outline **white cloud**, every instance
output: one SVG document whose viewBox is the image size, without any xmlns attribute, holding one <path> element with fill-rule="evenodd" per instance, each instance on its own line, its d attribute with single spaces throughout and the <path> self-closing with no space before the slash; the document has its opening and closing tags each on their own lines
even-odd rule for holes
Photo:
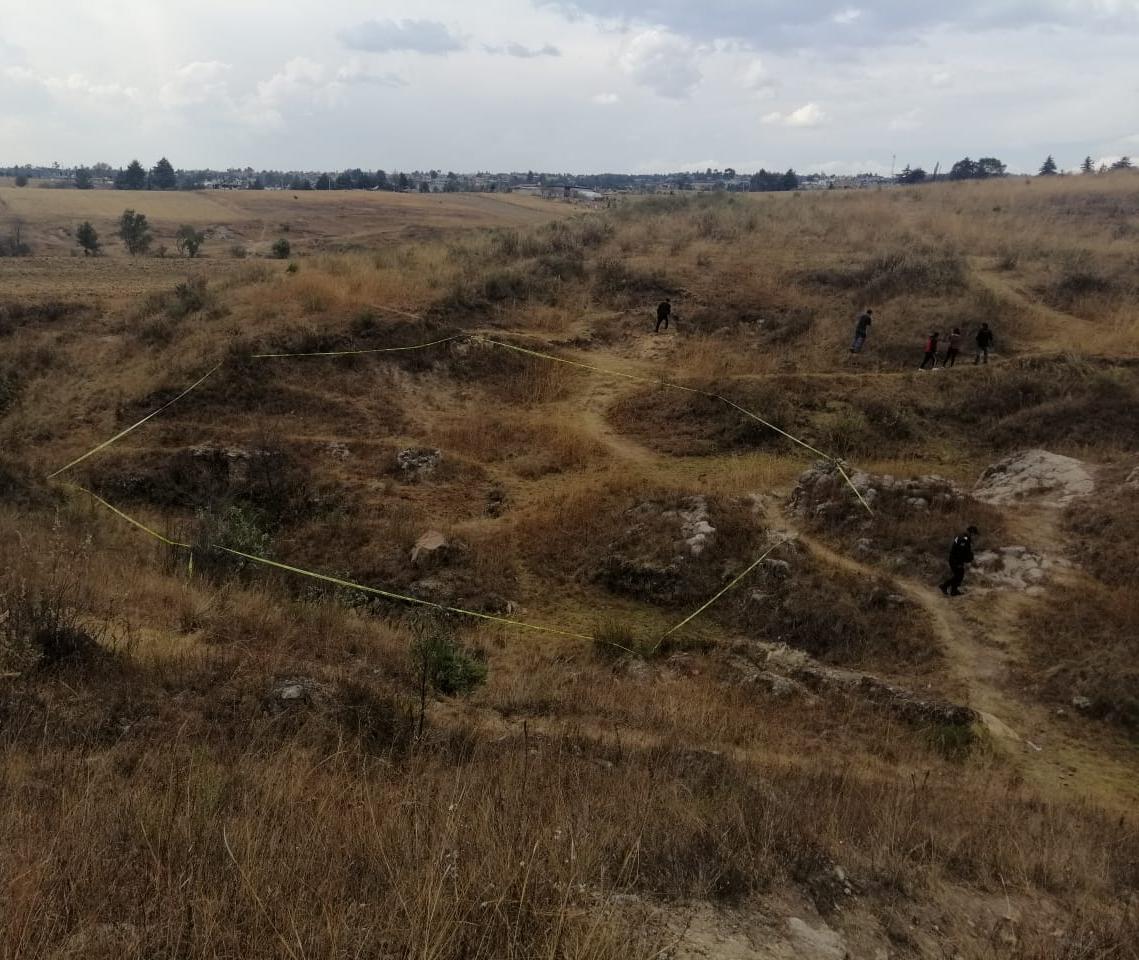
<svg viewBox="0 0 1139 960">
<path fill-rule="evenodd" d="M 516 42 L 509 42 L 502 46 L 484 45 L 484 50 L 493 55 L 506 55 L 521 59 L 532 59 L 544 57 L 557 57 L 561 56 L 560 48 L 548 43 L 540 47 L 530 48 Z"/>
<path fill-rule="evenodd" d="M 196 61 L 187 64 L 176 70 L 174 76 L 160 87 L 158 95 L 159 100 L 165 107 L 176 107 L 196 105 L 228 98 L 228 78 L 232 70 L 231 65 L 217 61 Z"/>
<path fill-rule="evenodd" d="M 591 102 L 601 105 L 615 105 L 621 100 L 618 94 L 610 92 L 602 92 L 591 97 Z"/>
<path fill-rule="evenodd" d="M 659 96 L 670 99 L 686 99 L 700 82 L 702 75 L 695 62 L 696 50 L 691 43 L 667 31 L 653 28 L 633 35 L 627 43 L 619 59 L 622 69 L 636 82 L 651 89 Z"/>
<path fill-rule="evenodd" d="M 851 7 L 840 11 L 832 15 L 831 19 L 835 24 L 844 25 L 852 24 L 862 17 L 862 12 L 860 9 Z"/>
<path fill-rule="evenodd" d="M 368 20 L 339 33 L 340 42 L 353 49 L 377 53 L 400 51 L 408 51 L 434 55 L 442 55 L 463 49 L 465 45 L 447 26 L 438 21 L 405 19 L 399 20 Z"/>
<path fill-rule="evenodd" d="M 406 81 L 397 73 L 379 70 L 358 57 L 352 57 L 335 72 L 335 81 L 344 84 L 367 84 L 384 87 L 399 87 L 406 86 Z"/>
<path fill-rule="evenodd" d="M 754 58 L 743 71 L 740 82 L 745 89 L 755 94 L 758 99 L 766 99 L 773 95 L 778 85 L 776 81 L 769 73 L 763 61 L 758 58 Z"/>
<path fill-rule="evenodd" d="M 888 128 L 893 131 L 910 131 L 918 129 L 923 125 L 922 117 L 923 113 L 922 108 L 914 108 L 894 117 L 889 121 Z"/>
<path fill-rule="evenodd" d="M 762 123 L 790 127 L 806 128 L 819 126 L 827 120 L 827 115 L 818 103 L 810 102 L 788 113 L 783 113 L 778 111 L 770 112 L 762 117 Z"/>
<path fill-rule="evenodd" d="M 929 82 L 932 87 L 939 88 L 944 88 L 950 86 L 953 81 L 953 77 L 951 73 L 947 71 L 937 71 L 929 76 Z"/>
</svg>

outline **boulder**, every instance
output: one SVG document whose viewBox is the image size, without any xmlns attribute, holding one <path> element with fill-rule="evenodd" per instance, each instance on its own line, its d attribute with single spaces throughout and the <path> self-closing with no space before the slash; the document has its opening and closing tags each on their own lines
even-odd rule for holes
<svg viewBox="0 0 1139 960">
<path fill-rule="evenodd" d="M 443 460 L 442 452 L 438 449 L 426 448 L 408 448 L 398 452 L 396 458 L 397 466 L 403 475 L 416 480 L 430 475 L 436 470 Z"/>
<path fill-rule="evenodd" d="M 1076 499 L 1091 494 L 1095 488 L 1094 478 L 1086 465 L 1080 460 L 1039 449 L 1034 449 L 1011 456 L 989 466 L 979 479 L 974 490 L 975 499 L 991 504 L 998 505 L 1029 501 L 1047 506 L 1064 507 Z"/>
<path fill-rule="evenodd" d="M 436 565 L 443 562 L 449 556 L 450 545 L 444 534 L 436 530 L 430 530 L 421 535 L 416 542 L 411 552 L 411 561 L 413 565 L 421 567 Z"/>
</svg>

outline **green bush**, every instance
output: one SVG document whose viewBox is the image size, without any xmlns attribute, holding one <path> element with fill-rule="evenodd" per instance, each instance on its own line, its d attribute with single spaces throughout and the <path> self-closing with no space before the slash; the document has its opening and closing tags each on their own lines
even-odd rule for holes
<svg viewBox="0 0 1139 960">
<path fill-rule="evenodd" d="M 420 679 L 425 688 L 430 687 L 447 696 L 467 694 L 486 681 L 488 669 L 486 663 L 463 648 L 443 626 L 434 622 L 422 622 L 414 628 L 415 637 L 412 644 L 412 655 L 420 673 Z"/>
<path fill-rule="evenodd" d="M 285 238 L 281 236 L 272 246 L 272 253 L 274 258 L 279 259 L 288 259 L 291 252 L 291 243 Z"/>
</svg>

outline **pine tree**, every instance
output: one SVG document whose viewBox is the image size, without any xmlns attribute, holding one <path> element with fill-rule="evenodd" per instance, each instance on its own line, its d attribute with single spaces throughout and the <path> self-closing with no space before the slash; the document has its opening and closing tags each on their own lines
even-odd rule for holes
<svg viewBox="0 0 1139 960">
<path fill-rule="evenodd" d="M 115 177 L 114 185 L 116 189 L 133 190 L 141 190 L 146 188 L 147 177 L 146 172 L 139 161 L 135 159 Z"/>
<path fill-rule="evenodd" d="M 1090 155 L 1086 157 L 1081 166 L 1082 173 L 1087 174 L 1091 174 L 1095 172 L 1095 167 L 1092 159 Z"/>
<path fill-rule="evenodd" d="M 1044 176 L 1054 175 L 1059 171 L 1052 155 L 1049 155 L 1039 169 L 1039 175 Z"/>
<path fill-rule="evenodd" d="M 85 221 L 78 228 L 76 232 L 76 238 L 77 242 L 84 252 L 84 256 L 98 255 L 100 248 L 100 243 L 97 232 L 93 226 L 89 221 Z"/>
<path fill-rule="evenodd" d="M 1111 170 L 1128 170 L 1133 169 L 1134 165 L 1130 157 L 1128 156 L 1123 156 L 1111 165 Z"/>
<path fill-rule="evenodd" d="M 85 167 L 79 167 L 75 169 L 74 180 L 76 188 L 82 190 L 92 189 L 93 185 L 91 171 Z"/>
<path fill-rule="evenodd" d="M 150 188 L 158 190 L 174 190 L 177 185 L 177 178 L 173 167 L 167 158 L 163 157 L 156 164 L 150 174 Z"/>
</svg>

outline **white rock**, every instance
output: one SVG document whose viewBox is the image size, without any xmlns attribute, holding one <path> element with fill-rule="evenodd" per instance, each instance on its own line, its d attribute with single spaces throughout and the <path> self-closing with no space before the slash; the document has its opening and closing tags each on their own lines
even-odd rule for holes
<svg viewBox="0 0 1139 960">
<path fill-rule="evenodd" d="M 1077 498 L 1091 494 L 1095 488 L 1094 479 L 1084 463 L 1076 459 L 1037 449 L 1011 456 L 992 465 L 985 470 L 975 487 L 974 496 L 984 502 L 997 505 L 1032 500 L 1045 505 L 1060 507 L 1067 505 Z"/>
</svg>

